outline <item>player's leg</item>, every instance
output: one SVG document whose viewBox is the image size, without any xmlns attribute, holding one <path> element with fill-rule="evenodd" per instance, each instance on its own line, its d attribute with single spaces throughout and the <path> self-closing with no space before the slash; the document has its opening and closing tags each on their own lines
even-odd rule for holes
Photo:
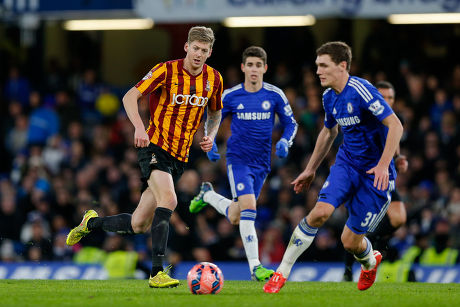
<svg viewBox="0 0 460 307">
<path fill-rule="evenodd" d="M 346 165 L 337 164 L 331 167 L 331 171 L 322 188 L 318 197 L 318 201 L 315 206 L 311 211 L 299 224 L 295 229 L 291 237 L 281 263 L 276 272 L 264 286 L 265 293 L 278 293 L 284 284 L 288 277 L 294 264 L 300 255 L 310 246 L 314 239 L 318 230 L 328 219 L 333 214 L 334 210 L 348 199 L 354 189 L 353 182 L 349 177 L 349 171 Z"/>
<path fill-rule="evenodd" d="M 365 237 L 365 233 L 359 234 L 352 231 L 349 226 L 345 225 L 342 234 L 341 239 L 344 247 L 348 252 L 352 254 L 357 261 L 362 264 L 363 269 L 368 270 L 374 268 L 376 263 L 376 260 L 373 254 L 373 250 L 372 245 L 368 238 Z"/>
<path fill-rule="evenodd" d="M 398 192 L 395 189 L 391 194 L 391 202 L 388 208 L 387 213 L 378 225 L 375 230 L 375 231 L 369 234 L 368 237 L 376 248 L 380 250 L 381 252 L 386 250 L 388 247 L 388 241 L 393 233 L 400 227 L 406 223 L 407 215 L 405 207 L 403 202 L 402 202 Z"/>
<path fill-rule="evenodd" d="M 264 286 L 264 291 L 267 293 L 278 293 L 283 286 L 290 274 L 292 267 L 300 255 L 308 249 L 315 237 L 319 227 L 321 227 L 327 219 L 331 216 L 335 209 L 333 205 L 323 202 L 318 202 L 312 210 L 298 225 L 291 236 L 288 246 L 283 256 L 282 262 L 274 274 Z"/>
<path fill-rule="evenodd" d="M 174 189 L 174 184 L 172 174 L 156 169 L 151 172 L 148 182 L 149 187 L 153 193 L 155 199 L 157 203 L 151 227 L 152 241 L 152 264 L 151 277 L 148 284 L 152 287 L 171 287 L 179 285 L 179 281 L 170 277 L 167 271 L 163 269 L 163 262 L 167 245 L 169 229 L 169 222 L 173 211 L 177 205 L 177 198 Z"/>
<path fill-rule="evenodd" d="M 391 199 L 389 194 L 394 187 L 394 180 L 390 181 L 390 188 L 386 191 L 379 191 L 373 185 L 373 178 L 370 176 L 364 176 L 352 177 L 360 182 L 356 186 L 354 195 L 346 205 L 349 213 L 349 217 L 343 231 L 341 239 L 345 249 L 354 255 L 355 259 L 361 264 L 361 273 L 358 282 L 358 290 L 365 290 L 372 286 L 375 280 L 377 269 L 381 261 L 382 257 L 379 251 L 374 251 L 371 243 L 365 234 L 374 231 L 378 224 L 385 215 Z"/>
<path fill-rule="evenodd" d="M 240 208 L 238 205 L 237 201 L 233 201 L 215 192 L 212 187 L 211 183 L 207 182 L 203 182 L 199 193 L 191 202 L 189 208 L 190 212 L 195 213 L 199 212 L 208 204 L 212 206 L 221 214 L 227 217 L 230 222 L 234 225 L 238 225 L 240 220 Z M 238 165 L 234 166 L 228 161 L 230 164 L 227 165 L 228 175 L 230 185 L 233 199 L 237 200 L 238 195 L 235 186 L 235 176 L 238 177 L 247 176 L 249 169 L 246 165 Z M 234 169 L 237 171 L 234 173 Z"/>
<path fill-rule="evenodd" d="M 78 242 L 91 231 L 97 229 L 101 229 L 107 232 L 115 232 L 119 234 L 133 234 L 146 232 L 150 226 L 152 221 L 155 204 L 155 200 L 152 193 L 148 188 L 142 194 L 138 206 L 133 214 L 124 213 L 112 216 L 103 217 L 99 217 L 95 210 L 88 210 L 85 214 L 81 223 L 69 232 L 66 241 L 68 245 L 73 245 Z"/>
</svg>

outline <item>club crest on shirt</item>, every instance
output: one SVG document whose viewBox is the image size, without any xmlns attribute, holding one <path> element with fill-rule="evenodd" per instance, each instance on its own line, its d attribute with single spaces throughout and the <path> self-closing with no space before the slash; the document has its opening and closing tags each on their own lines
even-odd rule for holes
<svg viewBox="0 0 460 307">
<path fill-rule="evenodd" d="M 328 187 L 329 185 L 329 181 L 325 181 L 325 182 L 322 187 L 324 189 Z"/>
<path fill-rule="evenodd" d="M 238 183 L 237 185 L 237 189 L 240 191 L 242 191 L 245 187 L 246 186 L 242 183 Z"/>
<path fill-rule="evenodd" d="M 207 81 L 205 89 L 207 91 L 211 91 L 211 86 L 210 81 Z"/>
<path fill-rule="evenodd" d="M 349 114 L 353 113 L 353 107 L 351 103 L 352 102 L 348 102 L 347 106 L 347 110 Z"/>
<path fill-rule="evenodd" d="M 266 100 L 262 102 L 262 108 L 265 110 L 269 110 L 271 105 L 269 101 L 267 100 Z"/>
</svg>

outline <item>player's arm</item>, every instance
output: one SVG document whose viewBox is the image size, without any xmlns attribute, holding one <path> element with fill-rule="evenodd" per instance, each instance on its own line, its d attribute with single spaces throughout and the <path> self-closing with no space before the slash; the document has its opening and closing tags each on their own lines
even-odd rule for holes
<svg viewBox="0 0 460 307">
<path fill-rule="evenodd" d="M 132 87 L 124 96 L 122 100 L 123 100 L 123 105 L 126 111 L 128 117 L 135 129 L 134 138 L 134 147 L 147 147 L 149 144 L 149 139 L 148 135 L 145 130 L 145 128 L 138 110 L 138 100 L 142 95 L 140 91 L 136 87 Z"/>
<path fill-rule="evenodd" d="M 374 182 L 374 187 L 380 190 L 385 190 L 388 188 L 389 178 L 389 173 L 388 169 L 391 161 L 392 160 L 399 145 L 400 140 L 403 132 L 403 128 L 401 122 L 393 112 L 392 114 L 384 118 L 382 122 L 388 129 L 384 150 L 378 163 L 375 167 L 366 172 L 370 174 L 372 173 L 375 175 Z"/>
<path fill-rule="evenodd" d="M 329 151 L 338 133 L 338 125 L 336 125 L 331 128 L 324 126 L 318 136 L 313 153 L 305 169 L 291 184 L 295 185 L 294 186 L 294 191 L 299 194 L 303 189 L 308 189 L 310 185 L 313 181 L 315 176 L 315 172 Z"/>
<path fill-rule="evenodd" d="M 204 130 L 205 128 L 205 135 L 200 143 L 200 145 L 201 149 L 205 152 L 209 152 L 213 148 L 214 140 L 217 134 L 220 123 L 222 117 L 221 110 L 211 110 L 208 106 L 207 113 L 207 118 L 206 120 Z"/>
<path fill-rule="evenodd" d="M 281 158 L 287 157 L 288 153 L 289 147 L 291 147 L 296 134 L 297 133 L 298 125 L 293 115 L 292 109 L 284 93 L 280 89 L 281 97 L 281 101 L 277 106 L 275 110 L 278 116 L 283 127 L 283 133 L 280 139 L 276 145 L 276 155 Z"/>
<path fill-rule="evenodd" d="M 222 96 L 223 92 L 223 80 L 221 75 L 218 72 L 215 77 L 219 78 L 218 86 L 212 96 L 208 103 L 207 108 L 207 117 L 204 128 L 205 135 L 200 143 L 199 143 L 202 150 L 207 153 L 211 151 L 214 146 L 214 150 L 217 154 L 217 147 L 215 144 L 214 140 L 217 134 L 220 123 L 222 118 L 223 98 Z"/>
</svg>

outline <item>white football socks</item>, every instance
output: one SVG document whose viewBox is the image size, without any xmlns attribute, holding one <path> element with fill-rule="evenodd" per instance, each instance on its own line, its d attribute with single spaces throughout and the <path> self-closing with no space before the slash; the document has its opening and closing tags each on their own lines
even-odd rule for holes
<svg viewBox="0 0 460 307">
<path fill-rule="evenodd" d="M 210 191 L 206 192 L 203 197 L 203 200 L 207 203 L 214 207 L 219 213 L 225 216 L 226 216 L 226 212 L 232 201 L 219 194 L 214 191 Z"/>
<path fill-rule="evenodd" d="M 256 210 L 246 209 L 241 212 L 239 227 L 240 233 L 246 254 L 248 261 L 249 267 L 252 274 L 254 267 L 260 265 L 259 255 L 258 248 L 258 239 L 255 227 Z"/>
<path fill-rule="evenodd" d="M 276 272 L 282 272 L 283 277 L 288 278 L 290 274 L 292 268 L 294 264 L 300 255 L 310 246 L 314 239 L 316 235 L 318 229 L 314 227 L 309 226 L 306 221 L 306 218 L 304 218 L 295 229 L 291 237 L 287 248 L 284 255 L 281 263 Z"/>
<path fill-rule="evenodd" d="M 367 245 L 366 249 L 360 254 L 356 255 L 354 255 L 355 259 L 360 263 L 364 271 L 365 270 L 369 270 L 374 268 L 376 264 L 376 260 L 373 251 L 372 245 L 368 238 L 364 237 L 365 242 L 366 241 Z"/>
</svg>

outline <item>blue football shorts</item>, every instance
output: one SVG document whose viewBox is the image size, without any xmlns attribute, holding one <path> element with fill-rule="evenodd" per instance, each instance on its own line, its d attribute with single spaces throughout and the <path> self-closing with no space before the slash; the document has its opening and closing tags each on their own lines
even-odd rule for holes
<svg viewBox="0 0 460 307">
<path fill-rule="evenodd" d="M 227 160 L 227 171 L 229 182 L 231 189 L 233 200 L 237 201 L 237 198 L 242 195 L 249 194 L 254 194 L 256 199 L 257 199 L 259 195 L 266 178 L 269 172 L 266 168 L 255 167 L 240 163 L 236 163 Z"/>
<path fill-rule="evenodd" d="M 331 204 L 336 208 L 343 204 L 345 204 L 349 214 L 346 224 L 355 234 L 363 234 L 374 231 L 377 226 L 386 213 L 391 200 L 391 193 L 395 187 L 394 180 L 390 180 L 388 189 L 384 191 L 379 190 L 373 186 L 374 179 L 374 175 L 359 172 L 350 165 L 340 163 L 332 166 L 329 175 L 320 192 L 318 198 L 318 202 L 323 202 Z"/>
</svg>

